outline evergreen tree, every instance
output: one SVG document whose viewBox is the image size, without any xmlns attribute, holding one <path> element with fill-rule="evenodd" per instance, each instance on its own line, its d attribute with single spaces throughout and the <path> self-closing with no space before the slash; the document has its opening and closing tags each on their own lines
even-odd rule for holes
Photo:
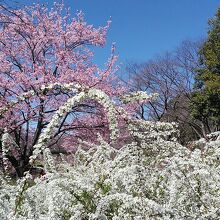
<svg viewBox="0 0 220 220">
<path fill-rule="evenodd" d="M 191 104 L 192 116 L 197 119 L 201 121 L 204 127 L 204 132 L 207 133 L 220 129 L 220 8 L 219 8 L 214 18 L 209 20 L 208 25 L 209 23 L 209 28 L 207 40 L 204 43 L 200 51 L 201 61 L 201 67 L 198 71 L 198 74 L 196 78 L 195 87 L 195 91 L 193 94 Z"/>
</svg>

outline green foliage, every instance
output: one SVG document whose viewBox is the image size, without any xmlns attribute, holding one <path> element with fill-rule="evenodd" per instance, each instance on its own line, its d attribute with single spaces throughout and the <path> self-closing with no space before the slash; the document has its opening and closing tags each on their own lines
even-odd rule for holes
<svg viewBox="0 0 220 220">
<path fill-rule="evenodd" d="M 87 210 L 93 213 L 94 211 L 95 213 L 96 207 L 96 206 L 93 200 L 93 194 L 84 190 L 81 194 L 81 195 L 74 194 L 74 196 L 77 200 L 81 202 L 81 203 L 85 208 Z"/>
<path fill-rule="evenodd" d="M 214 18 L 209 20 L 208 24 L 209 24 L 208 38 L 207 39 L 200 51 L 202 64 L 204 65 L 204 68 L 199 71 L 199 75 L 198 78 L 205 83 L 204 84 L 204 85 L 207 90 L 211 90 L 213 89 L 217 91 L 215 92 L 220 92 L 220 10 L 219 8 Z"/>
<path fill-rule="evenodd" d="M 31 187 L 35 185 L 34 182 L 35 181 L 27 180 L 26 181 L 25 180 L 21 189 L 21 192 L 16 196 L 15 203 L 15 213 L 18 213 L 16 212 L 20 213 L 20 211 L 25 200 L 24 193 L 25 195 L 25 191 L 27 191 L 29 187 Z"/>
<path fill-rule="evenodd" d="M 201 61 L 201 69 L 198 70 L 198 74 L 196 78 L 195 88 L 196 90 L 192 96 L 191 107 L 193 117 L 200 120 L 204 123 L 205 121 L 207 126 L 212 126 L 216 130 L 220 125 L 220 8 L 219 8 L 214 18 L 209 20 L 208 24 L 209 24 L 208 38 L 203 45 L 200 51 Z M 207 129 L 209 133 L 211 128 L 211 127 Z"/>
<path fill-rule="evenodd" d="M 218 92 L 211 90 L 213 91 L 202 90 L 204 91 L 195 92 L 193 95 L 191 106 L 193 116 L 197 119 L 198 119 L 204 122 L 208 119 L 216 124 L 219 124 L 220 122 L 220 100 L 219 93 L 216 93 Z"/>
</svg>

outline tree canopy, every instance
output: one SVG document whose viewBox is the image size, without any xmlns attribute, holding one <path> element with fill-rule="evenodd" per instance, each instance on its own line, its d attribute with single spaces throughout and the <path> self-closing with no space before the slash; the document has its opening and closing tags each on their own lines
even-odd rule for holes
<svg viewBox="0 0 220 220">
<path fill-rule="evenodd" d="M 193 94 L 193 98 L 191 103 L 192 115 L 196 118 L 204 122 L 206 132 L 209 133 L 215 130 L 219 130 L 220 126 L 220 8 L 216 14 L 214 18 L 210 19 L 208 23 L 209 25 L 208 38 L 204 43 L 200 51 L 201 64 L 201 68 L 198 69 L 198 73 L 196 79 L 195 87 L 195 91 Z"/>
</svg>

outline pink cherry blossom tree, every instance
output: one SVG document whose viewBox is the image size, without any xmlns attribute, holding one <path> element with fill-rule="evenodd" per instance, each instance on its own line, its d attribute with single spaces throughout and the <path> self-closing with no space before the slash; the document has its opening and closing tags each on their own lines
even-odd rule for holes
<svg viewBox="0 0 220 220">
<path fill-rule="evenodd" d="M 15 171 L 18 176 L 22 176 L 26 170 L 30 169 L 29 159 L 33 152 L 33 147 L 38 141 L 40 135 L 50 121 L 53 114 L 69 97 L 76 95 L 77 89 L 64 89 L 61 85 L 72 83 L 73 86 L 79 85 L 85 88 L 95 88 L 104 91 L 108 96 L 112 97 L 123 92 L 123 88 L 118 84 L 112 83 L 115 79 L 114 72 L 116 71 L 115 62 L 117 58 L 114 54 L 114 48 L 104 70 L 97 67 L 93 62 L 93 55 L 92 46 L 104 46 L 106 41 L 106 36 L 110 23 L 109 21 L 105 27 L 96 28 L 86 23 L 82 12 L 77 13 L 76 17 L 72 19 L 68 10 L 64 10 L 63 4 L 54 4 L 53 8 L 49 10 L 46 6 L 38 5 L 30 6 L 15 10 L 7 8 L 2 3 L 0 15 L 0 118 L 0 135 L 6 130 L 14 139 L 14 146 L 10 148 L 6 156 L 10 162 Z M 97 102 L 89 100 L 85 100 L 75 104 L 70 112 L 65 115 L 60 125 L 54 132 L 53 137 L 49 144 L 52 152 L 60 152 L 73 151 L 74 142 L 78 139 L 94 141 L 98 132 L 106 135 L 109 131 L 104 109 Z M 63 148 L 58 150 L 61 142 Z M 52 90 L 50 85 L 54 85 Z"/>
</svg>

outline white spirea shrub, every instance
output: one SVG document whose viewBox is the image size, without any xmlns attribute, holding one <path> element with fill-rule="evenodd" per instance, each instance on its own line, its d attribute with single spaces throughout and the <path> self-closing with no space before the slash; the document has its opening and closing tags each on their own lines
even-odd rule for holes
<svg viewBox="0 0 220 220">
<path fill-rule="evenodd" d="M 201 140 L 196 143 L 195 150 L 191 151 L 175 141 L 176 129 L 175 124 L 146 122 L 141 120 L 135 120 L 127 117 L 127 128 L 130 133 L 130 141 L 117 151 L 114 147 L 114 142 L 107 143 L 100 137 L 98 146 L 93 146 L 87 151 L 83 150 L 83 146 L 79 146 L 74 156 L 74 164 L 70 165 L 64 160 L 59 165 L 55 165 L 49 150 L 45 145 L 44 137 L 49 138 L 50 131 L 44 133 L 35 149 L 33 161 L 40 151 L 44 152 L 45 164 L 50 167 L 44 176 L 33 179 L 29 174 L 15 183 L 2 176 L 0 180 L 0 219 L 5 220 L 103 220 L 107 219 L 118 220 L 141 220 L 145 219 L 166 220 L 170 219 L 179 220 L 193 220 L 220 219 L 220 141 L 217 134 L 209 140 Z M 110 101 L 104 93 L 100 93 L 96 90 L 92 90 L 86 93 L 91 97 L 102 100 L 104 107 L 111 106 Z M 116 119 L 114 119 L 110 108 L 109 119 L 113 137 L 116 129 Z M 60 111 L 65 109 L 60 108 L 54 118 L 60 115 Z M 81 93 L 79 99 L 85 95 Z"/>
</svg>

